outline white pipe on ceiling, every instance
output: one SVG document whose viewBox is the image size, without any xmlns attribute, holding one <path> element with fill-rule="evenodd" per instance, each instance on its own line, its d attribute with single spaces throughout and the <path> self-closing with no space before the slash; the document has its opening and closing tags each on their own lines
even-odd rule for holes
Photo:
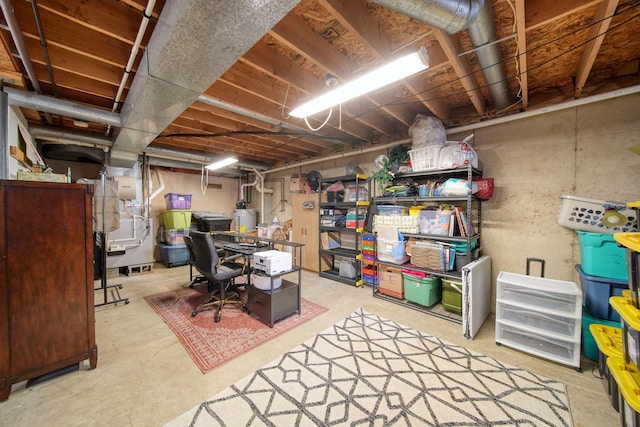
<svg viewBox="0 0 640 427">
<path fill-rule="evenodd" d="M 143 18 L 137 33 L 137 35 L 131 50 L 129 58 L 127 63 L 120 83 L 117 92 L 112 108 L 112 112 L 116 111 L 121 97 L 132 70 L 133 64 L 136 58 L 150 19 L 152 15 L 155 4 L 155 0 L 149 0 L 145 9 L 143 12 Z M 106 132 L 107 136 L 110 133 L 111 127 L 109 124 Z"/>
</svg>

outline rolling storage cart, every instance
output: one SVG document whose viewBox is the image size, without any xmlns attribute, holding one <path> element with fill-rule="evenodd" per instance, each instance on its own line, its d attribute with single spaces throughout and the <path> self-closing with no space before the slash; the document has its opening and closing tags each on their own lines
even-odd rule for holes
<svg viewBox="0 0 640 427">
<path fill-rule="evenodd" d="M 497 276 L 495 337 L 498 345 L 504 345 L 556 362 L 574 367 L 580 372 L 582 309 L 582 292 L 576 283 L 512 273 L 502 271 Z"/>
</svg>

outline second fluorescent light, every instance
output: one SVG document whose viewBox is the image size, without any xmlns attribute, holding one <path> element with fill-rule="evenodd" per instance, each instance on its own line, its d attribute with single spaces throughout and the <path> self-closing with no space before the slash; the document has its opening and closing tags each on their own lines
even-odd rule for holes
<svg viewBox="0 0 640 427">
<path fill-rule="evenodd" d="M 303 104 L 291 111 L 289 114 L 294 117 L 303 118 L 328 109 L 332 107 L 370 92 L 402 79 L 425 69 L 429 67 L 429 61 L 427 52 L 425 48 L 421 47 L 418 51 L 400 58 L 369 72 L 350 82 L 335 88 L 326 93 Z"/>
</svg>

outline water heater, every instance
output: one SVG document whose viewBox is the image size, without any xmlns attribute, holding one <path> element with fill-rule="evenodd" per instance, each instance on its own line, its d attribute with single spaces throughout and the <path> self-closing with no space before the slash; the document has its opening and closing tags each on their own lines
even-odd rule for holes
<svg viewBox="0 0 640 427">
<path fill-rule="evenodd" d="M 234 225 L 235 231 L 242 233 L 256 230 L 256 213 L 255 209 L 236 209 L 234 216 Z"/>
</svg>

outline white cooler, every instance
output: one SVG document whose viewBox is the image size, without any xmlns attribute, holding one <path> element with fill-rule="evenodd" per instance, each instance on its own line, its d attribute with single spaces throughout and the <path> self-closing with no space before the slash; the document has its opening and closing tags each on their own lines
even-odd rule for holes
<svg viewBox="0 0 640 427">
<path fill-rule="evenodd" d="M 292 258 L 291 253 L 274 250 L 265 251 L 257 252 L 253 254 L 253 268 L 270 275 L 278 274 L 292 269 Z"/>
</svg>

